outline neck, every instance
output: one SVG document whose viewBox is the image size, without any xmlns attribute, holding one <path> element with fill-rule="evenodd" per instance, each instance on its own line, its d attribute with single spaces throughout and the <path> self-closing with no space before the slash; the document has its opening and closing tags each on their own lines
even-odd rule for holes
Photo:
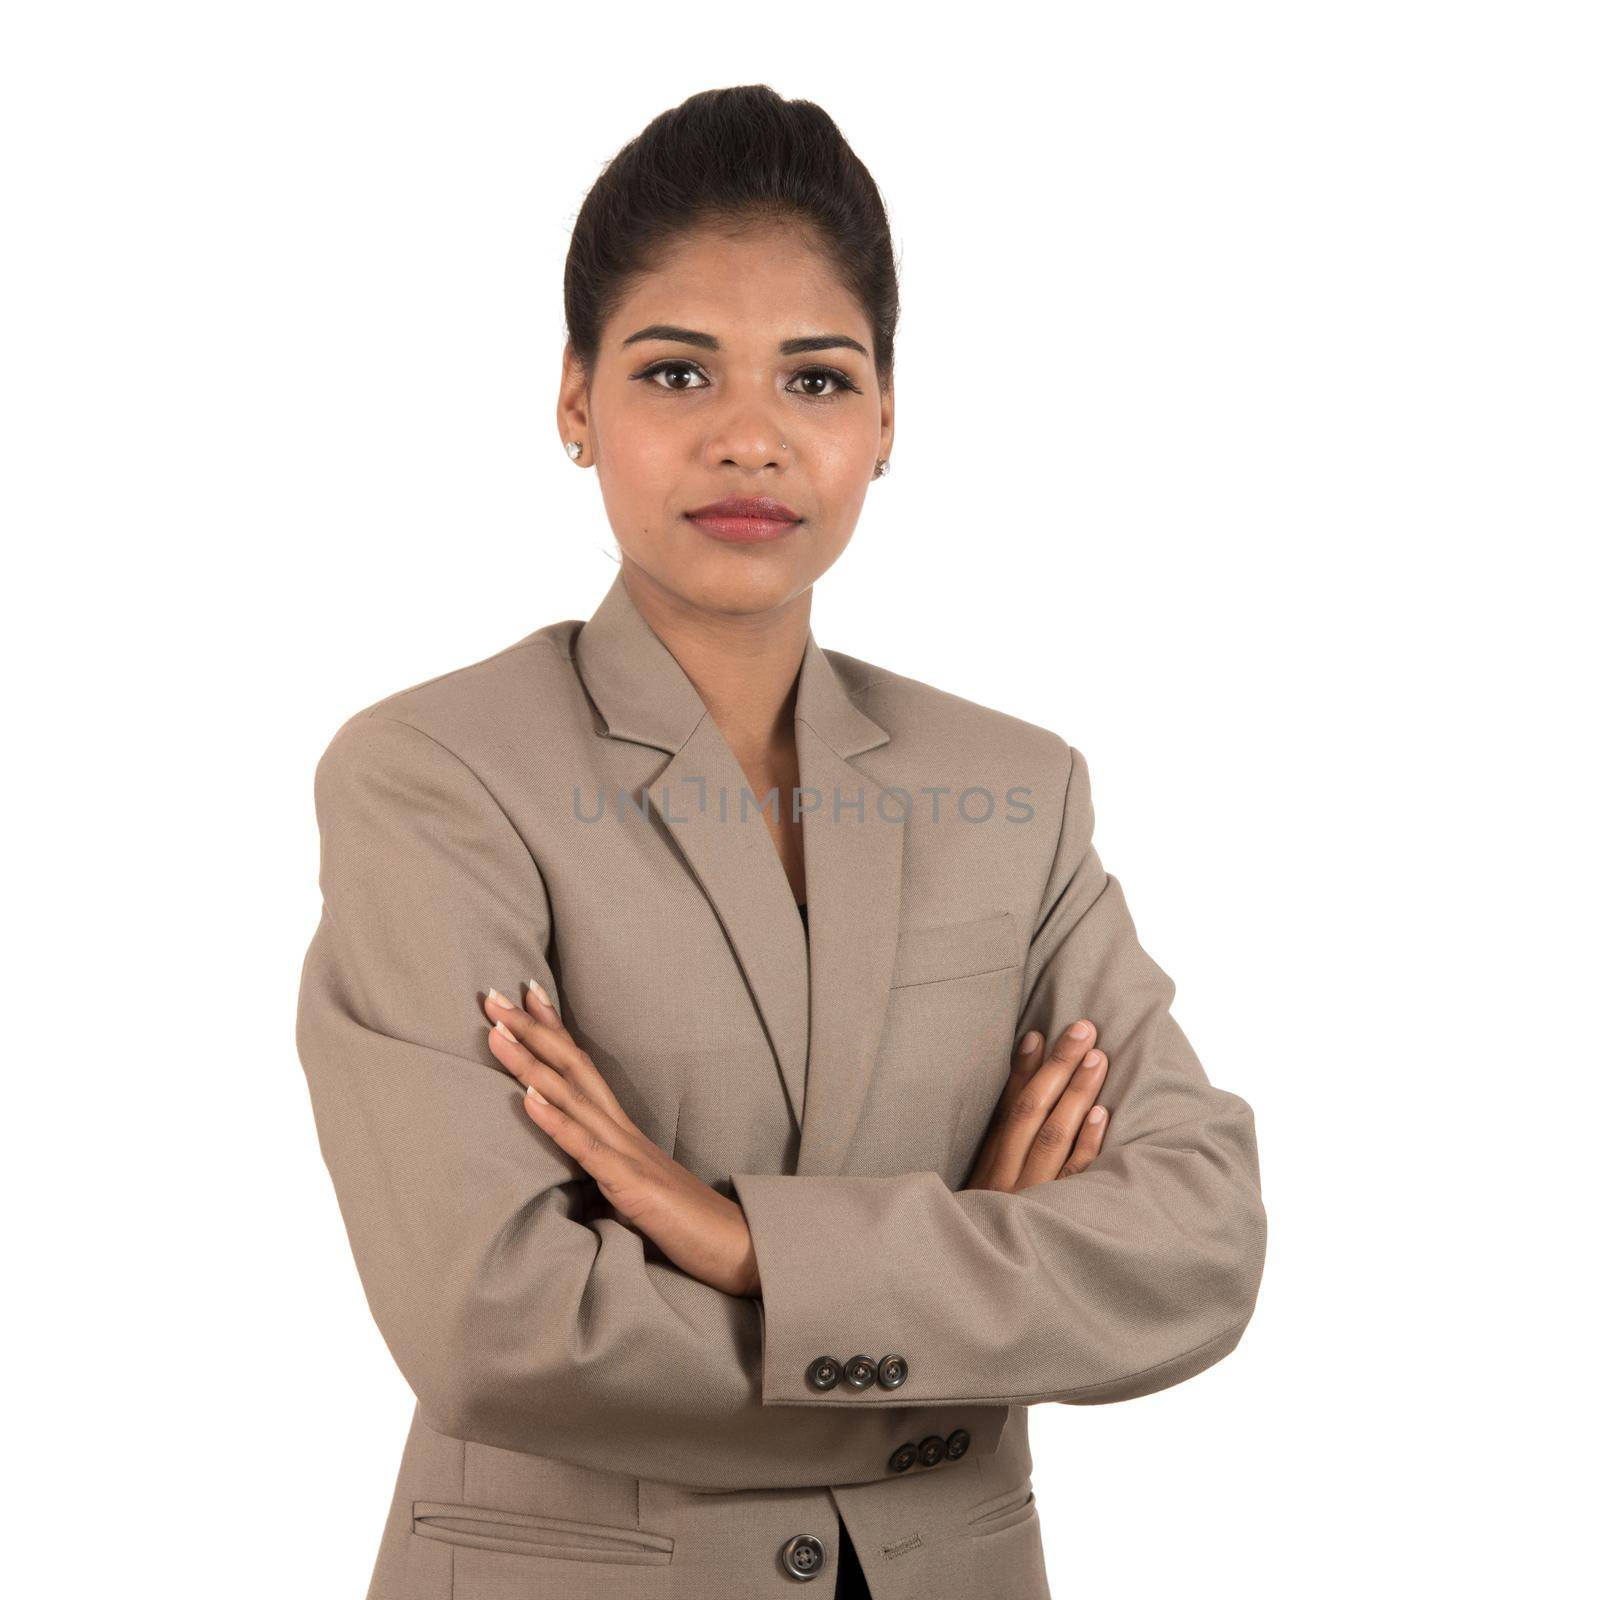
<svg viewBox="0 0 1600 1600">
<path fill-rule="evenodd" d="M 755 781 L 793 783 L 795 702 L 810 620 L 810 588 L 777 608 L 745 614 L 712 611 L 692 605 L 658 583 L 636 564 L 624 559 L 623 577 L 630 599 L 685 672 L 732 752 Z"/>
</svg>

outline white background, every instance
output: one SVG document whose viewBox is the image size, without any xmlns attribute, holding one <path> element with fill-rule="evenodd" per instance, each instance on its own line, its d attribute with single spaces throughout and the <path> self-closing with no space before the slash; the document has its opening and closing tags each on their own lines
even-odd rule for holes
<svg viewBox="0 0 1600 1600">
<path fill-rule="evenodd" d="M 298 968 L 319 911 L 311 769 L 339 722 L 374 699 L 593 608 L 616 570 L 595 478 L 567 463 L 553 422 L 567 230 L 600 165 L 653 115 L 701 88 L 758 80 L 829 109 L 884 189 L 904 266 L 895 463 L 813 603 L 818 641 L 1056 729 L 1088 756 L 1101 845 L 1211 1077 L 1254 1105 L 1272 1238 L 1258 1312 L 1236 1353 L 1187 1385 L 1117 1407 L 1036 1407 L 1032 1431 L 1051 1582 L 1058 1595 L 1571 1595 L 1592 1575 L 1594 1022 L 1593 562 L 1597 517 L 1597 51 L 1592 7 L 1537 4 L 1115 4 L 940 16 L 925 9 L 319 5 L 15 5 L 0 32 L 3 403 L 12 1045 L 5 1163 L 10 1557 L 19 1594 L 307 1595 L 364 1593 L 411 1404 L 367 1311 L 320 1154 L 292 1034 Z"/>
</svg>

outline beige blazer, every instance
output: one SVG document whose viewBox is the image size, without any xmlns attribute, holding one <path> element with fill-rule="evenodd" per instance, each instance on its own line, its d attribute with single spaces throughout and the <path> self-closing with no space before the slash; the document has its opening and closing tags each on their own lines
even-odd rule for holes
<svg viewBox="0 0 1600 1600">
<path fill-rule="evenodd" d="M 315 770 L 323 911 L 304 964 L 296 1034 L 321 1145 L 371 1312 L 417 1400 L 368 1600 L 734 1600 L 833 1591 L 843 1519 L 877 1600 L 1047 1596 L 1026 1408 L 1126 1400 L 1189 1379 L 1233 1350 L 1254 1310 L 1267 1241 L 1251 1107 L 1210 1082 L 1169 1010 L 1174 985 L 1140 945 L 1120 888 L 1096 854 L 1084 758 L 1056 733 L 806 641 L 796 711 L 810 943 L 755 795 L 690 681 L 629 599 L 620 571 L 590 620 L 552 623 L 493 656 L 382 699 L 340 726 Z M 491 1056 L 481 999 L 490 985 L 516 997 L 537 977 L 640 1129 L 747 1212 L 763 1287 L 760 1299 L 733 1298 L 687 1275 L 597 1204 L 596 1185 L 521 1109 L 519 1087 Z M 1081 1013 L 1109 1055 L 1107 1144 L 1089 1172 L 1012 1193 L 962 1190 L 1021 1034 L 1032 1026 L 1053 1040 Z"/>
</svg>

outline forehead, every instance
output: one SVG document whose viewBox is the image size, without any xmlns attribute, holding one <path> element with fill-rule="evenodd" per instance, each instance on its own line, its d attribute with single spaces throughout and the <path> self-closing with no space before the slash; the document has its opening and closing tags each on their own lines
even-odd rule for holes
<svg viewBox="0 0 1600 1600">
<path fill-rule="evenodd" d="M 713 334 L 726 346 L 741 344 L 775 347 L 780 340 L 804 333 L 834 331 L 853 335 L 870 348 L 868 320 L 827 259 L 800 229 L 767 227 L 738 237 L 703 230 L 679 239 L 664 250 L 653 269 L 641 277 L 618 304 L 607 331 L 607 343 L 614 346 L 638 328 L 651 323 L 669 323 Z"/>
</svg>

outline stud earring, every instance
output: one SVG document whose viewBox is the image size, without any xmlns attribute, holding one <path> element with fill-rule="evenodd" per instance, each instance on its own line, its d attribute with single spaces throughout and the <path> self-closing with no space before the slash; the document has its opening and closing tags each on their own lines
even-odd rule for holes
<svg viewBox="0 0 1600 1600">
<path fill-rule="evenodd" d="M 566 445 L 566 452 L 571 460 L 576 462 L 578 459 L 583 447 L 580 441 L 569 441 Z"/>
<path fill-rule="evenodd" d="M 876 462 L 875 469 L 873 475 L 874 479 L 880 478 L 888 474 L 890 462 L 886 459 L 881 459 Z"/>
</svg>

